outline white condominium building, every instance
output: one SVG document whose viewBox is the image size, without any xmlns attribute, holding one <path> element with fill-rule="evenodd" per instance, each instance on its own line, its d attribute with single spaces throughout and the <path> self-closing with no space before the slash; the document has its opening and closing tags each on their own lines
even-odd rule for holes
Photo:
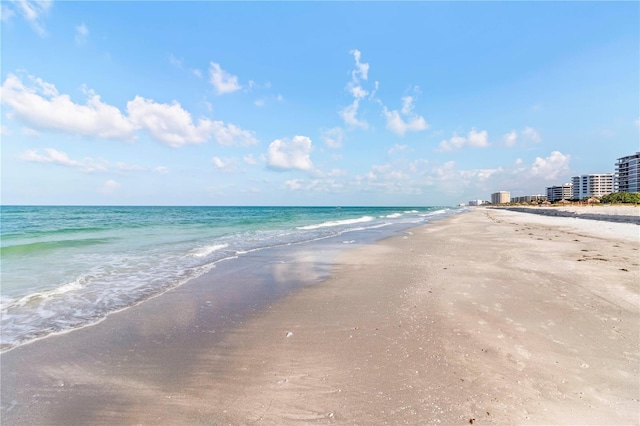
<svg viewBox="0 0 640 426">
<path fill-rule="evenodd" d="M 578 200 L 582 200 L 586 198 L 599 197 L 609 194 L 613 192 L 614 175 L 610 172 L 605 174 L 588 174 L 572 177 L 573 193 L 572 198 Z"/>
<path fill-rule="evenodd" d="M 491 204 L 502 204 L 509 203 L 510 201 L 510 192 L 508 191 L 498 191 L 498 192 L 491 194 Z"/>
<path fill-rule="evenodd" d="M 546 187 L 546 191 L 547 195 L 547 200 L 551 202 L 562 200 L 568 200 L 572 199 L 573 195 L 573 186 L 570 182 L 559 186 Z"/>
<path fill-rule="evenodd" d="M 629 193 L 640 192 L 640 152 L 637 152 L 633 155 L 618 158 L 615 167 L 614 190 L 617 192 L 627 192 Z"/>
</svg>

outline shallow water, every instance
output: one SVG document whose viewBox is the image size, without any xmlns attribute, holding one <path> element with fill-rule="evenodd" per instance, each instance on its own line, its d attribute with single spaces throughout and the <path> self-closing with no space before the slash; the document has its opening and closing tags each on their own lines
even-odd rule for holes
<svg viewBox="0 0 640 426">
<path fill-rule="evenodd" d="M 3 206 L 1 212 L 1 276 L 0 301 L 1 315 L 0 326 L 2 351 L 40 337 L 98 322 L 111 312 L 123 309 L 166 291 L 214 269 L 219 262 L 241 262 L 256 251 L 266 251 L 263 255 L 268 256 L 269 249 L 331 239 L 347 244 L 365 243 L 396 234 L 402 230 L 457 211 L 447 207 L 391 208 L 351 207 L 347 208 L 313 207 L 35 207 Z"/>
</svg>

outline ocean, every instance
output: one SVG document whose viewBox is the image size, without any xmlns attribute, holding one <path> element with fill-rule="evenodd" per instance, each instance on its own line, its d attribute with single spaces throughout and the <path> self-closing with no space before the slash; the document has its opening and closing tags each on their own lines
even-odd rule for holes
<svg viewBox="0 0 640 426">
<path fill-rule="evenodd" d="M 2 206 L 0 212 L 0 352 L 52 334 L 65 332 L 101 321 L 109 314 L 132 306 L 181 285 L 194 278 L 210 273 L 212 282 L 223 277 L 216 277 L 216 267 L 222 262 L 242 262 L 258 251 L 268 259 L 270 251 L 287 246 L 295 253 L 296 248 L 331 241 L 337 246 L 364 244 L 401 233 L 407 229 L 460 210 L 447 207 L 194 207 Z"/>
</svg>

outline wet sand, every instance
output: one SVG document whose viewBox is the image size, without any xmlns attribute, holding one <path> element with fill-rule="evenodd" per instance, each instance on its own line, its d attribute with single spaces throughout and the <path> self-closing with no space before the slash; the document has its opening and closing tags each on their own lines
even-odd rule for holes
<svg viewBox="0 0 640 426">
<path fill-rule="evenodd" d="M 405 235 L 350 250 L 338 257 L 330 279 L 290 292 L 283 277 L 304 278 L 316 270 L 312 253 L 277 270 L 282 282 L 255 278 L 253 299 L 237 296 L 232 287 L 216 292 L 202 283 L 191 283 L 110 317 L 98 325 L 40 341 L 2 354 L 2 424 L 502 424 L 638 424 L 640 420 L 640 249 L 638 225 L 541 216 L 491 209 L 477 209 L 408 231 Z"/>
</svg>

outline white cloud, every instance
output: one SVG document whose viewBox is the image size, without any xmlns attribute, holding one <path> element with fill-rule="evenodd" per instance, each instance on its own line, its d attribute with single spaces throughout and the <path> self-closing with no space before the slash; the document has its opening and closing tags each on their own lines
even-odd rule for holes
<svg viewBox="0 0 640 426">
<path fill-rule="evenodd" d="M 539 133 L 536 129 L 527 126 L 520 132 L 513 130 L 503 136 L 503 142 L 506 147 L 512 147 L 516 146 L 517 142 L 521 140 L 521 145 L 534 144 L 540 142 L 541 138 Z"/>
<path fill-rule="evenodd" d="M 383 113 L 387 121 L 387 129 L 388 129 L 400 136 L 404 136 L 406 132 L 412 131 L 415 132 L 428 129 L 428 125 L 423 117 L 414 114 L 405 121 L 397 110 L 389 111 L 385 106 L 383 109 Z"/>
<path fill-rule="evenodd" d="M 76 29 L 75 41 L 77 45 L 83 45 L 85 44 L 87 40 L 89 35 L 89 31 L 84 22 L 80 25 L 76 26 L 75 31 Z"/>
<path fill-rule="evenodd" d="M 198 69 L 193 69 L 192 71 L 193 75 L 199 78 L 202 78 L 202 72 Z"/>
<path fill-rule="evenodd" d="M 552 181 L 568 174 L 570 170 L 569 167 L 570 155 L 565 155 L 558 151 L 553 151 L 550 156 L 545 158 L 537 157 L 530 169 L 529 172 L 532 177 L 539 178 L 546 181 Z"/>
<path fill-rule="evenodd" d="M 521 133 L 523 137 L 527 138 L 528 139 L 533 142 L 539 142 L 541 139 L 540 135 L 537 130 L 534 129 L 530 127 L 526 127 Z"/>
<path fill-rule="evenodd" d="M 54 85 L 32 76 L 28 76 L 28 84 L 24 84 L 20 77 L 10 73 L 0 89 L 0 98 L 2 103 L 12 108 L 12 115 L 29 127 L 40 130 L 53 130 L 88 137 L 136 141 L 138 130 L 147 130 L 153 139 L 172 147 L 179 147 L 186 144 L 197 144 L 213 139 L 222 145 L 251 145 L 258 142 L 254 134 L 235 125 L 203 118 L 194 123 L 190 113 L 184 109 L 175 101 L 171 104 L 158 103 L 152 100 L 137 96 L 127 103 L 127 116 L 114 106 L 103 103 L 94 91 L 83 87 L 83 91 L 88 99 L 84 105 L 74 103 L 67 94 L 59 94 Z"/>
<path fill-rule="evenodd" d="M 338 127 L 333 128 L 329 129 L 323 131 L 321 136 L 324 143 L 330 148 L 335 148 L 333 149 L 341 148 L 344 137 L 344 132 L 342 128 Z"/>
<path fill-rule="evenodd" d="M 396 144 L 388 150 L 388 154 L 391 155 L 395 154 L 396 153 L 405 151 L 408 147 L 407 145 L 402 145 Z"/>
<path fill-rule="evenodd" d="M 402 102 L 402 107 L 400 111 L 395 110 L 389 111 L 386 106 L 383 105 L 383 113 L 387 121 L 387 129 L 388 129 L 400 136 L 404 136 L 406 132 L 413 131 L 415 132 L 425 130 L 430 126 L 423 117 L 418 115 L 413 112 L 415 98 L 411 96 L 406 96 L 401 98 Z M 419 90 L 416 86 L 415 91 Z"/>
<path fill-rule="evenodd" d="M 285 181 L 285 186 L 290 190 L 297 190 L 302 188 L 302 185 L 303 181 L 299 179 L 291 179 L 293 180 L 289 180 Z"/>
<path fill-rule="evenodd" d="M 212 162 L 215 168 L 222 170 L 226 172 L 232 172 L 236 171 L 235 160 L 231 159 L 222 159 L 216 156 L 215 156 L 213 157 L 212 158 Z"/>
<path fill-rule="evenodd" d="M 241 129 L 241 128 L 231 123 L 226 124 L 221 121 L 212 121 L 211 124 L 213 138 L 221 145 L 228 146 L 236 145 L 245 146 L 254 145 L 258 143 L 258 141 L 253 132 Z"/>
<path fill-rule="evenodd" d="M 117 191 L 121 186 L 117 181 L 111 179 L 107 181 L 99 188 L 99 192 L 103 194 L 104 195 L 110 195 Z"/>
<path fill-rule="evenodd" d="M 253 165 L 257 164 L 257 160 L 255 159 L 254 159 L 252 154 L 248 154 L 243 157 L 243 161 L 247 164 Z"/>
<path fill-rule="evenodd" d="M 356 117 L 359 106 L 359 100 L 355 98 L 352 104 L 342 109 L 339 113 L 346 125 L 352 128 L 359 127 L 364 129 L 368 129 L 368 123 L 364 120 L 360 120 Z"/>
<path fill-rule="evenodd" d="M 360 62 L 361 52 L 357 49 L 349 52 L 354 56 L 356 68 L 351 73 L 352 77 L 351 80 L 346 87 L 347 92 L 353 96 L 354 100 L 352 104 L 343 108 L 339 112 L 339 114 L 347 126 L 351 128 L 355 128 L 359 127 L 364 129 L 368 129 L 368 123 L 364 120 L 359 120 L 357 117 L 358 109 L 360 105 L 359 101 L 364 98 L 370 93 L 360 85 L 360 79 L 367 80 L 368 76 L 369 64 Z"/>
<path fill-rule="evenodd" d="M 2 21 L 7 22 L 18 13 L 23 17 L 40 36 L 45 36 L 47 33 L 43 21 L 44 18 L 48 13 L 53 3 L 51 0 L 11 0 L 11 8 L 6 4 L 2 4 Z"/>
<path fill-rule="evenodd" d="M 467 146 L 478 148 L 484 148 L 489 146 L 488 135 L 487 131 L 485 130 L 479 132 L 474 128 L 468 132 L 467 137 L 459 136 L 455 133 L 450 139 L 441 141 L 439 147 L 439 151 L 451 151 L 455 149 L 460 149 Z"/>
<path fill-rule="evenodd" d="M 639 118 L 635 120 L 635 126 L 640 129 L 640 118 Z"/>
<path fill-rule="evenodd" d="M 349 52 L 353 54 L 356 64 L 356 69 L 352 73 L 352 77 L 354 80 L 358 80 L 358 76 L 364 80 L 367 80 L 368 77 L 369 63 L 360 63 L 361 53 L 359 50 L 355 49 Z"/>
<path fill-rule="evenodd" d="M 0 89 L 0 98 L 2 103 L 12 108 L 14 116 L 27 125 L 40 129 L 54 130 L 91 137 L 121 139 L 130 141 L 135 139 L 135 126 L 116 107 L 103 103 L 98 95 L 90 94 L 85 105 L 74 104 L 68 95 L 58 93 L 54 85 L 33 77 L 29 76 L 31 86 L 25 86 L 20 78 L 13 74 L 9 74 Z"/>
<path fill-rule="evenodd" d="M 167 168 L 160 166 L 153 168 L 121 162 L 117 162 L 113 164 L 105 160 L 88 157 L 81 160 L 72 160 L 65 152 L 59 151 L 53 148 L 44 148 L 42 154 L 36 149 L 30 149 L 20 154 L 18 158 L 24 161 L 63 166 L 77 169 L 85 173 L 107 172 L 111 171 L 124 172 L 141 172 L 152 171 L 163 174 L 168 172 Z"/>
<path fill-rule="evenodd" d="M 217 94 L 225 94 L 234 92 L 243 88 L 238 83 L 238 78 L 235 76 L 221 69 L 220 65 L 214 62 L 210 62 L 210 67 L 209 71 L 210 77 L 210 81 L 216 90 Z"/>
<path fill-rule="evenodd" d="M 401 111 L 403 115 L 407 115 L 411 113 L 414 107 L 413 104 L 413 97 L 411 96 L 406 96 L 401 98 L 403 105 Z"/>
<path fill-rule="evenodd" d="M 467 141 L 469 146 L 481 148 L 487 147 L 489 145 L 488 140 L 488 134 L 486 130 L 478 132 L 473 128 L 469 133 L 467 137 Z"/>
<path fill-rule="evenodd" d="M 11 134 L 10 130 L 4 125 L 0 125 L 0 135 L 5 136 L 10 136 Z"/>
<path fill-rule="evenodd" d="M 252 133 L 241 129 L 232 124 L 225 125 L 223 122 L 206 119 L 200 119 L 194 124 L 190 113 L 183 109 L 179 103 L 165 104 L 157 103 L 152 100 L 137 96 L 126 104 L 130 119 L 137 127 L 147 129 L 153 138 L 172 147 L 179 147 L 186 144 L 197 144 L 202 143 L 213 137 L 219 143 L 223 145 L 250 145 L 257 142 Z"/>
<path fill-rule="evenodd" d="M 504 135 L 503 139 L 507 147 L 513 147 L 515 144 L 517 140 L 518 136 L 517 131 L 513 130 L 512 131 Z"/>
<path fill-rule="evenodd" d="M 261 107 L 265 105 L 265 100 L 263 99 L 258 99 L 254 101 L 254 105 L 260 107 Z"/>
<path fill-rule="evenodd" d="M 310 158 L 310 154 L 312 147 L 312 143 L 311 139 L 305 136 L 294 136 L 292 140 L 280 139 L 274 140 L 270 145 L 268 151 L 268 166 L 275 169 L 284 170 L 298 169 L 299 170 L 310 170 L 313 166 Z"/>
</svg>

